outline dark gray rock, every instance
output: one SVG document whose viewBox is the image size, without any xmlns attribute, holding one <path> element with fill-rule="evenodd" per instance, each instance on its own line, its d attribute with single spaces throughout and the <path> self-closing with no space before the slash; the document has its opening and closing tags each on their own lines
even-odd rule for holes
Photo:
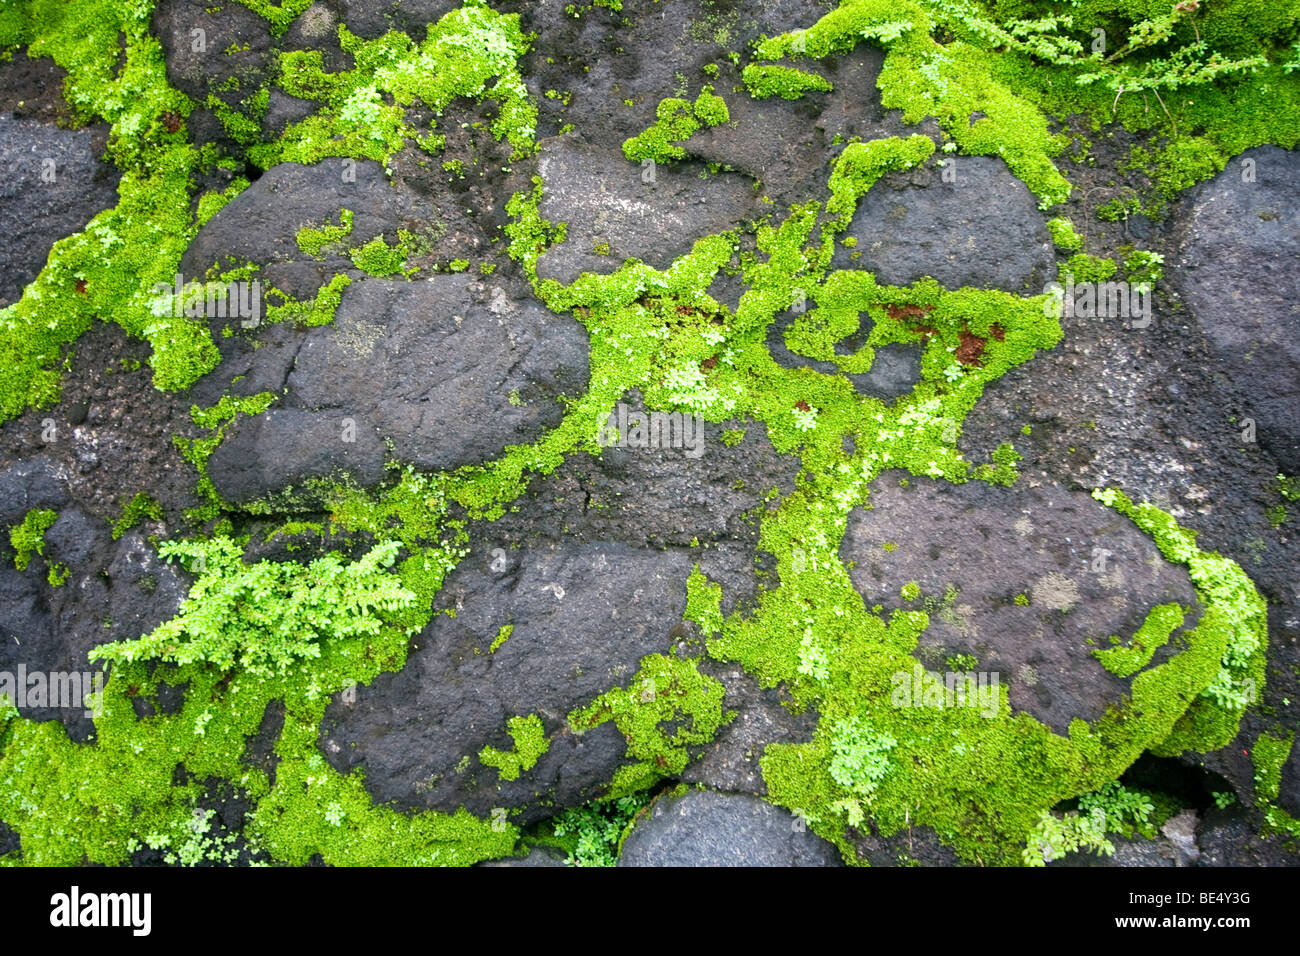
<svg viewBox="0 0 1300 956">
<path fill-rule="evenodd" d="M 1292 841 L 1276 836 L 1262 836 L 1259 820 L 1243 811 L 1240 806 L 1224 810 L 1211 809 L 1204 814 L 1195 833 L 1200 854 L 1196 865 L 1212 867 L 1247 866 L 1296 866 L 1295 852 L 1288 852 L 1286 845 Z"/>
<path fill-rule="evenodd" d="M 736 717 L 720 729 L 714 739 L 704 747 L 698 759 L 687 767 L 681 777 L 686 782 L 734 792 L 763 796 L 767 794 L 760 763 L 766 746 L 775 743 L 805 743 L 811 739 L 819 717 L 813 710 L 793 715 L 782 704 L 782 694 L 776 689 L 764 690 L 737 665 L 701 664 L 702 671 L 722 682 L 726 690 L 723 703 L 724 709 L 736 711 Z"/>
<path fill-rule="evenodd" d="M 1022 182 L 1015 178 L 1000 158 L 972 156 L 945 156 L 945 169 L 924 168 L 885 176 L 860 202 L 847 233 L 858 241 L 852 250 L 838 245 L 832 261 L 833 268 L 870 270 L 881 283 L 905 285 L 930 275 L 947 288 L 967 286 L 1039 294 L 1047 281 L 1055 278 L 1053 247 L 1034 197 Z M 944 181 L 942 173 L 951 168 L 955 181 Z"/>
<path fill-rule="evenodd" d="M 307 510 L 320 505 L 321 496 L 314 483 L 348 479 L 364 486 L 376 485 L 383 477 L 384 446 L 369 423 L 351 417 L 348 409 L 332 414 L 311 412 L 296 408 L 274 408 L 259 416 L 244 420 L 231 437 L 224 441 L 208 462 L 208 473 L 220 495 L 233 504 L 246 504 L 269 498 L 288 510 Z"/>
<path fill-rule="evenodd" d="M 185 281 L 200 279 L 214 265 L 227 269 L 231 261 L 249 260 L 263 267 L 276 263 L 299 263 L 311 270 L 313 280 L 287 284 L 280 288 L 300 298 L 311 294 L 339 271 L 356 271 L 348 258 L 326 249 L 320 262 L 298 250 L 297 237 L 299 229 L 339 223 L 342 208 L 353 211 L 353 227 L 344 244 L 348 247 L 360 246 L 380 235 L 395 244 L 399 227 L 416 231 L 422 226 L 429 207 L 410 192 L 391 188 L 380 164 L 366 160 L 327 159 L 310 166 L 286 162 L 269 169 L 207 222 L 188 248 L 181 262 Z"/>
<path fill-rule="evenodd" d="M 491 551 L 472 554 L 449 576 L 435 603 L 438 611 L 454 609 L 455 618 L 440 612 L 414 641 L 405 667 L 356 689 L 354 704 L 340 694 L 327 710 L 319 744 L 327 759 L 342 772 L 364 766 L 367 788 L 378 801 L 451 811 L 461 806 L 486 817 L 496 806 L 511 810 L 511 821 L 525 824 L 597 796 L 625 757 L 626 743 L 611 721 L 578 736 L 568 729 L 567 714 L 614 686 L 627 686 L 645 655 L 670 651 L 685 608 L 685 582 L 692 564 L 687 553 L 654 551 L 607 543 L 540 545 L 511 553 L 506 563 Z M 497 770 L 479 764 L 478 755 L 484 745 L 511 750 L 507 719 L 530 714 L 540 715 L 550 746 L 537 764 L 514 781 L 499 780 Z M 489 649 L 503 624 L 515 625 L 508 639 L 493 653 Z"/>
<path fill-rule="evenodd" d="M 637 258 L 660 270 L 690 250 L 697 239 L 729 229 L 754 216 L 754 193 L 745 177 L 732 173 L 707 174 L 697 163 L 658 164 L 654 169 L 654 182 L 644 182 L 642 165 L 627 160 L 617 146 L 589 146 L 572 134 L 544 141 L 537 168 L 545 184 L 540 214 L 551 222 L 567 222 L 566 240 L 550 248 L 538 262 L 538 276 L 569 284 L 583 272 L 611 274 L 628 258 Z M 597 244 L 608 244 L 608 254 L 598 254 Z"/>
<path fill-rule="evenodd" d="M 440 275 L 424 281 L 362 279 L 345 291 L 334 324 L 280 340 L 282 345 L 252 353 L 248 375 L 265 385 L 287 380 L 288 394 L 282 407 L 239 422 L 208 465 L 217 490 L 229 501 L 242 503 L 279 492 L 287 485 L 341 471 L 367 487 L 381 480 L 385 441 L 391 443 L 393 457 L 429 470 L 443 470 L 496 458 L 506 445 L 531 441 L 563 419 L 559 395 L 578 396 L 588 383 L 587 333 L 574 321 L 556 316 L 536 302 L 512 302 L 499 287 L 484 285 L 467 276 Z M 345 419 L 354 422 L 355 442 L 343 441 Z M 315 500 L 309 496 L 295 507 L 310 507 Z"/>
<path fill-rule="evenodd" d="M 264 85 L 273 63 L 272 38 L 269 22 L 240 3 L 212 4 L 204 0 L 160 0 L 153 12 L 152 31 L 162 45 L 169 83 L 202 105 L 213 94 L 237 109 L 240 100 Z M 227 88 L 232 78 L 238 83 L 234 90 Z"/>
<path fill-rule="evenodd" d="M 45 535 L 44 556 L 33 554 L 26 571 L 17 571 L 10 557 L 0 562 L 0 671 L 16 674 L 21 664 L 27 672 L 83 674 L 101 669 L 88 663 L 88 652 L 99 643 L 139 638 L 176 614 L 187 588 L 175 568 L 164 563 L 136 530 L 113 542 L 108 524 L 91 518 L 75 506 L 64 509 Z M 90 739 L 95 728 L 82 705 L 51 706 L 19 708 L 23 716 L 36 720 L 60 720 L 74 741 Z M 52 587 L 47 578 L 48 569 L 58 563 L 69 572 L 64 584 Z"/>
<path fill-rule="evenodd" d="M 14 119 L 0 114 L 0 234 L 6 238 L 0 246 L 0 308 L 19 300 L 25 286 L 35 279 L 46 262 L 53 243 L 81 231 L 96 214 L 116 204 L 119 172 L 100 160 L 104 146 L 104 132 L 87 128 L 74 130 L 57 128 L 33 119 Z M 48 181 L 52 161 L 53 181 Z"/>
<path fill-rule="evenodd" d="M 854 562 L 849 575 L 868 606 L 880 603 L 885 609 L 930 607 L 930 625 L 920 638 L 917 654 L 926 667 L 945 672 L 948 655 L 975 655 L 979 670 L 998 674 L 1015 711 L 1026 711 L 1064 735 L 1072 718 L 1094 721 L 1127 695 L 1129 681 L 1112 676 L 1092 654 L 1108 646 L 1111 634 L 1128 641 L 1154 605 L 1171 602 L 1199 609 L 1199 601 L 1184 568 L 1164 562 L 1152 541 L 1122 516 L 1081 492 L 1068 492 L 1056 486 L 1001 488 L 977 481 L 956 485 L 912 477 L 906 490 L 898 485 L 898 473 L 886 473 L 872 485 L 871 510 L 852 511 L 840 552 L 843 560 Z M 900 598 L 900 588 L 909 581 L 918 581 L 923 600 L 909 603 Z M 1173 651 L 1167 644 L 1152 661 L 1159 664 Z M 1021 592 L 1030 598 L 1028 607 L 1014 603 Z M 957 589 L 952 601 L 943 600 L 950 586 Z M 1194 625 L 1195 611 L 1184 623 Z"/>
<path fill-rule="evenodd" d="M 0 472 L 0 528 L 6 529 L 22 521 L 27 512 L 34 509 L 59 510 L 69 499 L 66 484 L 66 476 L 57 465 L 44 456 L 18 462 Z M 8 533 L 0 535 L 0 548 L 8 548 Z"/>
<path fill-rule="evenodd" d="M 482 862 L 479 866 L 491 868 L 503 868 L 566 867 L 564 853 L 555 848 L 547 846 L 532 846 L 525 856 L 510 857 Z"/>
<path fill-rule="evenodd" d="M 1179 229 L 1178 269 L 1169 276 L 1195 317 L 1217 362 L 1243 396 L 1248 415 L 1256 422 L 1259 439 L 1287 473 L 1300 472 L 1300 199 L 1295 186 L 1300 170 L 1300 153 L 1267 146 L 1251 150 L 1232 160 L 1224 171 L 1198 188 L 1187 200 Z"/>
<path fill-rule="evenodd" d="M 835 848 L 807 829 L 799 817 L 753 796 L 696 790 L 685 795 L 656 801 L 648 817 L 638 823 L 623 843 L 618 866 L 680 867 L 691 866 L 837 866 L 841 860 Z"/>
</svg>

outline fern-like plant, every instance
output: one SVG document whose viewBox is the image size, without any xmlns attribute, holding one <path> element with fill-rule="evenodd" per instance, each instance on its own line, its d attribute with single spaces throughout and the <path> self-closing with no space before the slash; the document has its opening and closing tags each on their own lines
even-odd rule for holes
<svg viewBox="0 0 1300 956">
<path fill-rule="evenodd" d="M 320 640 L 377 634 L 384 625 L 384 615 L 409 606 L 416 596 L 385 570 L 394 563 L 400 544 L 392 541 L 381 542 L 360 559 L 350 562 L 332 552 L 305 564 L 269 561 L 245 564 L 239 542 L 220 536 L 214 539 L 168 542 L 158 552 L 170 561 L 180 557 L 199 574 L 177 616 L 139 639 L 106 644 L 91 651 L 90 659 L 123 663 L 154 658 L 179 664 L 206 662 L 228 670 L 237 666 L 259 675 L 285 671 L 296 659 L 320 657 Z"/>
</svg>

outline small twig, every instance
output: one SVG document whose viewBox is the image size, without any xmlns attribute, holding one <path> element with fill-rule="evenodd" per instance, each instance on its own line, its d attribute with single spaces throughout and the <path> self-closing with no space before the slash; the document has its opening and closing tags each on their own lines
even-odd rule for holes
<svg viewBox="0 0 1300 956">
<path fill-rule="evenodd" d="M 1166 113 L 1166 114 L 1170 120 L 1175 138 L 1177 135 L 1177 126 L 1176 121 L 1165 105 L 1156 88 L 1152 86 L 1152 91 L 1155 95 L 1158 101 Z"/>
<path fill-rule="evenodd" d="M 1112 106 L 1112 113 L 1114 117 L 1118 101 L 1119 97 L 1123 94 L 1124 90 L 1123 84 L 1121 84 L 1118 91 Z"/>
</svg>

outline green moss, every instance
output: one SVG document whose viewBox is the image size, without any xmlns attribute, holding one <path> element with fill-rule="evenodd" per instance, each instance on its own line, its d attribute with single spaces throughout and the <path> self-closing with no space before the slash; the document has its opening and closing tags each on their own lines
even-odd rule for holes
<svg viewBox="0 0 1300 956">
<path fill-rule="evenodd" d="M 490 746 L 483 747 L 479 754 L 480 763 L 497 769 L 500 780 L 507 781 L 517 780 L 521 773 L 532 768 L 549 747 L 540 717 L 533 714 L 526 717 L 512 717 L 508 722 L 509 732 L 515 743 L 514 751 L 500 751 Z"/>
<path fill-rule="evenodd" d="M 134 527 L 147 518 L 154 521 L 162 520 L 162 509 L 160 503 L 146 492 L 138 492 L 125 507 L 119 519 L 113 526 L 112 535 L 114 540 L 121 538 L 126 531 Z"/>
<path fill-rule="evenodd" d="M 336 246 L 351 233 L 353 225 L 353 211 L 343 208 L 340 212 L 340 224 L 336 226 L 328 223 L 319 229 L 307 226 L 300 229 L 296 235 L 297 245 L 301 251 L 314 257 L 320 257 L 326 246 Z"/>
<path fill-rule="evenodd" d="M 26 513 L 22 521 L 11 529 L 9 536 L 10 545 L 15 551 L 14 563 L 17 570 L 27 570 L 32 553 L 44 557 L 44 534 L 57 519 L 57 512 L 47 509 L 32 509 Z"/>
<path fill-rule="evenodd" d="M 1070 257 L 1059 269 L 1060 281 L 1065 284 L 1071 281 L 1077 283 L 1094 283 L 1107 281 L 1115 275 L 1118 266 L 1112 259 L 1096 257 L 1082 253 Z"/>
<path fill-rule="evenodd" d="M 168 85 L 160 45 L 150 31 L 150 4 L 123 4 L 100 0 L 70 5 L 28 1 L 0 23 L 0 46 L 26 44 L 28 57 L 49 57 L 68 73 L 63 93 L 80 121 L 103 120 L 110 128 L 107 158 L 122 170 L 117 205 L 94 216 L 83 231 L 55 242 L 45 265 L 19 301 L 0 310 L 0 420 L 12 418 L 28 407 L 46 407 L 57 401 L 63 349 L 85 332 L 96 318 L 117 323 L 130 335 L 151 342 L 155 385 L 164 391 L 186 388 L 216 365 L 219 355 L 204 323 L 172 315 L 170 308 L 156 311 L 155 286 L 172 287 L 184 252 L 200 224 L 191 202 L 193 175 L 214 165 L 215 149 L 197 150 L 188 143 L 184 122 L 193 107 L 188 98 Z M 239 180 L 223 195 L 200 204 L 201 213 L 208 216 L 247 181 Z M 166 127 L 175 119 L 175 132 Z"/>
<path fill-rule="evenodd" d="M 638 162 L 649 159 L 659 162 L 684 159 L 687 154 L 677 143 L 688 139 L 701 128 L 712 127 L 729 121 L 729 114 L 725 101 L 712 92 L 712 87 L 704 86 L 693 104 L 686 100 L 674 97 L 662 100 L 656 109 L 656 122 L 640 134 L 625 141 L 622 148 L 627 159 Z"/>
<path fill-rule="evenodd" d="M 250 148 L 248 155 L 265 168 L 283 160 L 310 164 L 332 155 L 385 162 L 409 139 L 436 146 L 428 131 L 408 126 L 403 111 L 418 99 L 435 113 L 435 122 L 457 97 L 494 101 L 499 109 L 491 128 L 494 135 L 509 142 L 518 156 L 534 151 L 537 110 L 515 63 L 529 48 L 516 14 L 498 14 L 481 0 L 469 0 L 430 25 L 422 43 L 394 30 L 370 41 L 357 37 L 341 24 L 338 29 L 340 46 L 355 59 L 354 70 L 325 73 L 320 50 L 293 50 L 280 54 L 280 84 L 289 94 L 318 102 L 321 108 L 311 116 L 288 127 L 279 141 Z"/>
<path fill-rule="evenodd" d="M 751 95 L 756 99 L 765 99 L 776 95 L 788 100 L 799 99 L 809 92 L 829 92 L 834 88 L 829 81 L 817 74 L 787 67 L 755 64 L 749 64 L 742 70 L 742 79 Z"/>
<path fill-rule="evenodd" d="M 512 633 L 514 628 L 514 624 L 506 624 L 501 626 L 498 633 L 494 638 L 489 648 L 489 653 L 495 653 L 509 638 Z"/>
<path fill-rule="evenodd" d="M 1151 609 L 1143 623 L 1126 647 L 1118 646 L 1092 652 L 1107 670 L 1119 677 L 1126 678 L 1140 670 L 1148 664 L 1157 650 L 1167 643 L 1173 631 L 1183 625 L 1183 611 L 1178 604 L 1164 604 Z"/>
<path fill-rule="evenodd" d="M 1251 756 L 1255 771 L 1254 777 L 1256 793 L 1264 802 L 1275 802 L 1279 797 L 1281 771 L 1289 756 L 1294 742 L 1295 730 L 1285 730 L 1274 734 L 1262 733 L 1256 738 Z"/>
<path fill-rule="evenodd" d="M 406 270 L 407 249 L 402 243 L 392 247 L 380 236 L 376 236 L 361 247 L 351 250 L 350 256 L 355 266 L 373 276 L 384 277 L 397 273 L 410 274 Z"/>
<path fill-rule="evenodd" d="M 309 302 L 300 301 L 274 287 L 268 288 L 267 295 L 266 319 L 268 323 L 289 322 L 309 327 L 333 324 L 344 290 L 353 282 L 350 276 L 340 272 L 318 290 L 315 298 Z M 278 305 L 270 302 L 272 297 L 279 299 Z M 369 264 L 374 265 L 373 261 L 367 260 Z M 382 239 L 376 240 L 382 244 Z"/>
<path fill-rule="evenodd" d="M 618 768 L 608 796 L 612 798 L 632 793 L 662 777 L 680 774 L 688 762 L 688 747 L 707 743 L 732 714 L 724 715 L 722 708 L 723 684 L 699 672 L 694 662 L 661 655 L 643 657 L 638 672 L 628 688 L 615 688 L 568 715 L 568 723 L 578 735 L 612 720 L 627 740 L 627 756 L 635 762 Z M 665 733 L 662 724 L 671 723 L 673 728 Z"/>
<path fill-rule="evenodd" d="M 1057 247 L 1068 251 L 1078 251 L 1082 249 L 1083 239 L 1075 229 L 1073 225 L 1068 219 L 1061 217 L 1053 217 L 1046 222 L 1053 241 Z"/>
<path fill-rule="evenodd" d="M 1195 534 L 1180 527 L 1171 516 L 1150 504 L 1136 504 L 1114 488 L 1094 491 L 1094 497 L 1121 512 L 1151 536 L 1167 561 L 1184 564 L 1206 608 L 1196 627 L 1183 636 L 1191 645 L 1217 649 L 1217 654 L 1200 662 L 1189 678 L 1199 695 L 1168 739 L 1161 742 L 1155 753 L 1175 754 L 1184 749 L 1205 752 L 1227 744 L 1237 733 L 1243 709 L 1255 700 L 1264 682 L 1264 663 L 1267 645 L 1267 607 L 1248 576 L 1236 563 L 1213 552 L 1203 552 L 1195 545 Z M 1134 688 L 1146 674 L 1134 678 Z"/>
</svg>

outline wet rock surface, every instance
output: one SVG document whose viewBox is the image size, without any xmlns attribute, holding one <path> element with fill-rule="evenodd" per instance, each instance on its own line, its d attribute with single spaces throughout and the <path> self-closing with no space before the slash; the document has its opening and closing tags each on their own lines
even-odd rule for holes
<svg viewBox="0 0 1300 956">
<path fill-rule="evenodd" d="M 788 811 L 751 796 L 704 791 L 657 800 L 646 819 L 638 823 L 625 840 L 618 865 L 659 867 L 688 866 L 835 866 L 840 861 L 834 847 L 806 829 L 800 820 Z"/>
<path fill-rule="evenodd" d="M 101 161 L 106 142 L 105 128 L 60 129 L 35 118 L 16 118 L 0 111 L 0 233 L 6 237 L 0 249 L 0 309 L 20 299 L 24 287 L 37 277 L 54 242 L 81 231 L 96 214 L 116 204 L 118 171 Z"/>
<path fill-rule="evenodd" d="M 975 656 L 979 666 L 959 669 L 996 673 L 1008 687 L 1012 711 L 1026 711 L 1064 735 L 1075 717 L 1091 722 L 1127 696 L 1127 684 L 1101 666 L 1092 651 L 1111 646 L 1109 636 L 1131 637 L 1153 606 L 1172 602 L 1193 610 L 1184 624 L 1193 626 L 1199 601 L 1185 570 L 1163 562 L 1152 541 L 1126 519 L 1084 494 L 1051 487 L 1004 489 L 973 481 L 959 486 L 911 477 L 907 488 L 900 487 L 898 473 L 885 473 L 873 487 L 870 510 L 855 510 L 850 517 L 840 556 L 853 564 L 849 576 L 868 605 L 881 604 L 887 609 L 927 606 L 932 622 L 921 636 L 917 656 L 932 671 L 953 670 L 943 662 L 954 655 Z M 908 602 L 898 593 L 903 584 L 916 581 L 925 600 Z M 1157 664 L 1168 655 L 1168 646 L 1152 660 Z"/>
<path fill-rule="evenodd" d="M 1180 260 L 1174 283 L 1201 329 L 1216 363 L 1244 394 L 1248 418 L 1256 423 L 1260 440 L 1289 474 L 1300 471 L 1300 203 L 1294 185 L 1300 173 L 1300 155 L 1274 147 L 1259 147 L 1236 157 L 1223 172 L 1194 191 L 1177 235 Z"/>
</svg>

